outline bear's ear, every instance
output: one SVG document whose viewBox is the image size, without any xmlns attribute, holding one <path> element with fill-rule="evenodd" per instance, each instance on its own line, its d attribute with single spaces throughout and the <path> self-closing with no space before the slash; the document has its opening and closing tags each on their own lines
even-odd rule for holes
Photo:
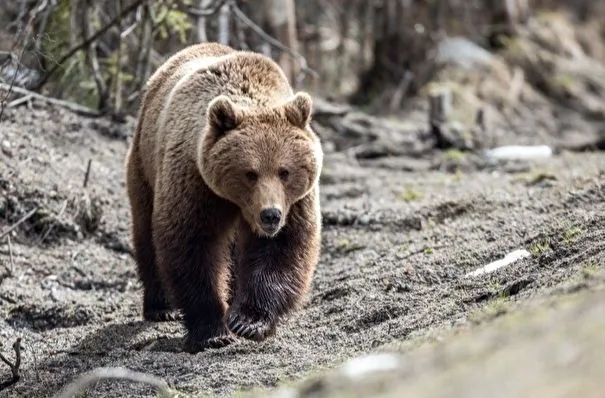
<svg viewBox="0 0 605 398">
<path fill-rule="evenodd" d="M 222 135 L 231 130 L 236 128 L 242 122 L 242 113 L 232 101 L 227 97 L 222 94 L 211 101 L 208 106 L 207 114 L 208 124 L 217 135 Z"/>
<path fill-rule="evenodd" d="M 305 92 L 298 92 L 290 101 L 286 103 L 284 107 L 286 116 L 290 123 L 300 128 L 305 128 L 309 122 L 313 105 L 311 96 Z"/>
</svg>

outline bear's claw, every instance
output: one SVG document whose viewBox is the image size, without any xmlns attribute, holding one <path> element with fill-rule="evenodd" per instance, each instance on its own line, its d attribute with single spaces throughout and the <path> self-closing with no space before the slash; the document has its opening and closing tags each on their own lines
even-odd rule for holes
<svg viewBox="0 0 605 398">
<path fill-rule="evenodd" d="M 233 333 L 239 336 L 250 340 L 261 341 L 274 333 L 274 326 L 267 321 L 253 320 L 238 314 L 232 314 L 229 316 L 228 327 Z"/>
</svg>

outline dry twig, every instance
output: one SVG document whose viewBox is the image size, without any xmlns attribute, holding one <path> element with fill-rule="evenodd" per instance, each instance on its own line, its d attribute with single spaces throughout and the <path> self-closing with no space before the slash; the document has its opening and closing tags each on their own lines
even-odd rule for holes
<svg viewBox="0 0 605 398">
<path fill-rule="evenodd" d="M 56 398 L 71 398 L 92 384 L 104 379 L 123 379 L 131 381 L 150 385 L 156 389 L 160 396 L 165 398 L 177 396 L 175 391 L 170 388 L 167 382 L 160 378 L 152 375 L 133 371 L 123 367 L 99 367 L 78 377 L 75 381 L 69 384 Z"/>
<path fill-rule="evenodd" d="M 91 169 L 92 159 L 89 159 L 87 166 L 83 183 L 83 187 L 86 188 L 88 183 Z"/>
<path fill-rule="evenodd" d="M 14 273 L 15 264 L 14 259 L 12 244 L 10 233 L 7 237 L 9 253 L 9 258 L 10 263 L 9 276 L 12 276 Z"/>
<path fill-rule="evenodd" d="M 6 105 L 7 110 L 8 109 L 19 106 L 21 104 L 29 102 L 32 98 L 32 96 L 30 95 L 24 95 L 23 97 L 16 99 L 10 102 Z"/>
<path fill-rule="evenodd" d="M 0 239 L 1 239 L 8 235 L 22 224 L 28 220 L 35 214 L 38 209 L 39 208 L 34 208 L 15 223 L 3 232 L 0 235 Z"/>
<path fill-rule="evenodd" d="M 19 372 L 21 363 L 21 339 L 22 338 L 18 337 L 12 347 L 15 353 L 15 362 L 11 363 L 1 352 L 0 355 L 0 360 L 9 366 L 12 374 L 12 378 L 4 382 L 0 383 L 0 391 L 5 389 L 15 384 L 20 380 L 20 376 Z"/>
<path fill-rule="evenodd" d="M 93 117 L 97 117 L 101 115 L 100 112 L 94 110 L 71 102 L 50 97 L 45 96 L 23 88 L 17 87 L 12 87 L 9 85 L 0 82 L 0 90 L 10 91 L 14 92 L 18 94 L 29 96 L 31 98 L 41 100 L 48 103 L 65 108 L 77 114 L 84 116 Z"/>
</svg>

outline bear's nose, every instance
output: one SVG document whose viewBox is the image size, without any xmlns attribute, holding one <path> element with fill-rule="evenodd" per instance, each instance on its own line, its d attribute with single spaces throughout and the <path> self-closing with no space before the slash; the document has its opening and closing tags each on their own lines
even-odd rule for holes
<svg viewBox="0 0 605 398">
<path fill-rule="evenodd" d="M 275 225 L 279 223 L 281 219 L 282 214 L 280 210 L 278 208 L 272 207 L 274 208 L 269 208 L 262 210 L 260 214 L 260 218 L 263 224 L 270 225 Z"/>
</svg>

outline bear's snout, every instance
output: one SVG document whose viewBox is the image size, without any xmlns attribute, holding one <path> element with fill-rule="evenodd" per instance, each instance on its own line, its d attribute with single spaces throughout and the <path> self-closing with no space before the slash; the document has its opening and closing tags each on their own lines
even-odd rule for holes
<svg viewBox="0 0 605 398">
<path fill-rule="evenodd" d="M 262 225 L 264 231 L 269 234 L 273 234 L 278 228 L 282 217 L 282 213 L 280 209 L 276 207 L 267 208 L 262 210 L 260 214 L 260 218 Z"/>
</svg>

